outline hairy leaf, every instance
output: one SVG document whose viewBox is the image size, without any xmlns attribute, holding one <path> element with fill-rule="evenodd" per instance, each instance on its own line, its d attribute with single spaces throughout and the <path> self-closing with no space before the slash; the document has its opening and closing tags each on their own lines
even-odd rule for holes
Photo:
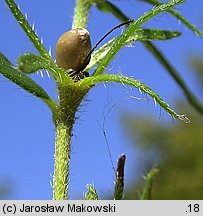
<svg viewBox="0 0 203 216">
<path fill-rule="evenodd" d="M 114 74 L 103 74 L 101 75 L 93 76 L 85 78 L 78 82 L 78 86 L 79 85 L 82 87 L 88 87 L 90 88 L 95 84 L 102 82 L 115 82 L 132 86 L 138 89 L 142 92 L 144 92 L 151 96 L 154 100 L 156 104 L 157 103 L 169 114 L 173 117 L 184 121 L 187 123 L 189 123 L 189 119 L 185 116 L 187 115 L 180 115 L 178 114 L 172 109 L 170 107 L 160 96 L 145 84 L 136 79 L 125 76 Z"/>
<path fill-rule="evenodd" d="M 23 72 L 28 74 L 33 73 L 39 70 L 44 69 L 49 69 L 49 68 L 54 65 L 50 63 L 50 61 L 39 56 L 31 53 L 27 53 L 19 58 L 17 62 L 18 62 L 18 69 Z"/>
<path fill-rule="evenodd" d="M 198 35 L 203 35 L 203 33 L 200 31 L 193 25 L 187 20 L 179 13 L 175 10 L 170 8 L 171 9 L 166 10 L 174 16 L 179 20 L 183 22 L 186 26 Z M 160 5 L 164 4 L 156 0 L 142 0 L 155 6 Z"/>
<path fill-rule="evenodd" d="M 8 59 L 1 53 L 0 54 L 0 73 L 5 77 L 19 86 L 28 92 L 40 98 L 45 102 L 51 107 L 53 108 L 54 107 L 54 103 L 42 87 L 41 87 L 25 74 L 14 68 Z"/>
<path fill-rule="evenodd" d="M 64 69 L 57 67 L 57 65 L 44 58 L 37 55 L 31 53 L 27 53 L 19 58 L 18 61 L 18 69 L 25 73 L 33 73 L 39 70 L 45 69 L 46 70 L 50 71 L 53 76 L 58 83 L 62 83 L 63 81 L 63 84 L 73 83 L 72 79 L 70 78 Z"/>
<path fill-rule="evenodd" d="M 114 14 L 115 18 L 116 17 L 123 22 L 129 19 L 130 18 L 126 18 L 128 17 L 124 15 L 122 11 L 113 4 L 111 2 L 107 1 L 96 0 L 94 1 L 99 10 L 101 10 L 103 12 L 108 12 Z"/>
<path fill-rule="evenodd" d="M 144 23 L 153 17 L 176 5 L 184 2 L 186 0 L 172 0 L 168 2 L 168 3 L 160 5 L 156 7 L 155 7 L 141 16 L 137 19 L 131 24 L 129 26 L 115 41 L 113 45 L 101 63 L 99 64 L 94 73 L 94 75 L 98 75 L 103 73 L 104 70 L 116 54 L 121 48 L 123 46 L 127 43 L 126 42 L 135 31 Z"/>
<path fill-rule="evenodd" d="M 173 78 L 183 91 L 191 105 L 195 108 L 198 112 L 203 113 L 203 106 L 200 102 L 191 91 L 186 84 L 183 79 L 178 72 L 171 64 L 161 52 L 155 45 L 148 41 L 145 41 L 144 44 L 145 46 L 153 55 Z"/>
<path fill-rule="evenodd" d="M 42 56 L 47 59 L 51 61 L 52 61 L 52 59 L 48 52 L 47 52 L 45 48 L 38 37 L 34 30 L 30 25 L 27 20 L 24 16 L 22 12 L 21 12 L 19 8 L 13 0 L 5 0 L 5 1 L 10 9 L 10 10 L 15 17 L 18 22 L 22 28 L 33 44 Z"/>
<path fill-rule="evenodd" d="M 177 31 L 172 31 L 153 29 L 137 29 L 128 39 L 125 43 L 125 45 L 128 45 L 133 43 L 137 41 L 142 41 L 161 40 L 168 40 L 181 35 L 181 33 Z M 86 70 L 88 70 L 94 66 L 96 64 L 97 64 L 102 61 L 103 57 L 104 58 L 111 48 L 113 44 L 118 37 L 116 37 L 114 38 L 105 44 L 100 48 L 92 54 L 90 63 L 88 65 L 86 68 Z"/>
<path fill-rule="evenodd" d="M 87 185 L 87 193 L 86 191 L 84 199 L 87 200 L 98 200 L 98 196 L 95 188 L 94 185 L 90 184 L 91 185 Z"/>
<path fill-rule="evenodd" d="M 183 91 L 191 105 L 198 111 L 203 114 L 203 107 L 202 105 L 196 98 L 187 86 L 183 80 L 180 76 L 178 72 L 171 64 L 161 52 L 152 42 L 148 41 L 141 41 L 156 59 L 164 66 L 166 70 L 174 79 Z M 102 7 L 105 7 L 106 11 L 111 13 L 115 16 L 122 22 L 130 19 L 129 18 L 120 10 L 114 5 L 111 3 L 107 1 L 98 1 L 98 3 L 102 4 Z M 175 10 L 173 9 L 169 9 L 168 12 L 169 12 L 184 23 L 187 26 L 198 35 L 202 35 L 202 32 L 201 32 L 196 28 L 180 14 Z M 102 58 L 106 55 L 105 51 L 103 57 L 101 54 L 101 57 L 98 49 L 98 54 L 96 50 L 95 54 L 95 58 L 93 55 L 92 61 L 97 63 L 100 59 L 98 58 Z M 161 3 L 156 0 L 142 0 L 149 3 L 150 3 L 154 5 L 160 5 L 163 3 Z M 89 69 L 89 66 L 94 66 L 90 64 L 88 67 Z"/>
</svg>

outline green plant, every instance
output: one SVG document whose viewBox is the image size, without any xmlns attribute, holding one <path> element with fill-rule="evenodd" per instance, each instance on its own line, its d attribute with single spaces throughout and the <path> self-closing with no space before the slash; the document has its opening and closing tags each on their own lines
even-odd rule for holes
<svg viewBox="0 0 203 216">
<path fill-rule="evenodd" d="M 92 53 L 90 62 L 84 70 L 87 71 L 97 64 L 97 67 L 91 76 L 76 80 L 72 79 L 67 72 L 66 68 L 61 68 L 55 64 L 52 58 L 46 50 L 36 34 L 13 0 L 5 0 L 14 16 L 29 38 L 38 51 L 40 55 L 28 53 L 22 56 L 18 60 L 18 69 L 16 69 L 8 59 L 1 53 L 0 56 L 0 71 L 2 75 L 33 95 L 39 98 L 45 102 L 52 112 L 53 117 L 53 121 L 55 125 L 55 162 L 53 184 L 53 199 L 58 200 L 63 200 L 68 198 L 69 166 L 70 159 L 71 139 L 73 126 L 75 122 L 75 115 L 79 108 L 81 103 L 90 90 L 97 84 L 103 82 L 115 82 L 132 86 L 149 95 L 170 115 L 174 118 L 189 122 L 189 119 L 184 115 L 177 114 L 166 102 L 162 100 L 160 96 L 145 84 L 133 78 L 115 74 L 105 74 L 105 69 L 113 59 L 116 54 L 124 45 L 133 43 L 137 41 L 141 41 L 157 59 L 161 62 L 168 72 L 172 74 L 177 82 L 184 91 L 193 105 L 201 112 L 203 112 L 203 108 L 188 89 L 175 70 L 156 47 L 149 41 L 156 40 L 165 40 L 180 36 L 180 33 L 176 31 L 169 31 L 153 29 L 147 29 L 141 28 L 142 24 L 164 11 L 168 11 L 179 18 L 192 30 L 198 34 L 202 34 L 180 15 L 173 11 L 171 8 L 178 4 L 183 3 L 185 0 L 172 0 L 164 4 L 158 3 L 155 1 L 147 1 L 151 3 L 158 5 L 132 22 L 121 35 L 114 38 L 108 42 L 96 51 Z M 84 0 L 77 0 L 73 22 L 73 28 L 86 28 L 90 6 L 96 5 L 101 11 L 110 12 L 122 21 L 128 20 L 128 17 L 123 14 L 119 9 L 108 1 L 94 0 L 82 1 Z M 56 83 L 58 94 L 58 101 L 56 102 L 46 93 L 44 89 L 32 80 L 28 75 L 42 69 L 48 70 Z M 97 194 L 93 186 L 89 185 L 86 199 L 97 199 Z M 115 192 L 116 196 L 122 198 L 122 195 Z M 151 191 L 146 189 L 143 194 L 150 194 L 145 191 Z M 141 196 L 146 200 L 146 195 Z M 115 187 L 119 190 L 123 193 L 119 187 Z"/>
</svg>

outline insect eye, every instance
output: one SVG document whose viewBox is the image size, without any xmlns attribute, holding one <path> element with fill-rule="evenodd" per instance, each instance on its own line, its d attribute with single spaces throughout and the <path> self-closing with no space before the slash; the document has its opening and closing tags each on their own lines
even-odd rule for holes
<svg viewBox="0 0 203 216">
<path fill-rule="evenodd" d="M 85 69 L 85 68 L 88 64 L 90 60 L 90 56 L 89 55 L 89 59 L 86 59 L 91 50 L 91 44 L 89 32 L 84 28 L 76 28 L 78 29 L 73 29 L 69 31 L 64 33 L 59 39 L 57 42 L 55 52 L 56 62 L 58 66 L 67 70 L 71 69 L 74 71 L 81 71 Z"/>
</svg>

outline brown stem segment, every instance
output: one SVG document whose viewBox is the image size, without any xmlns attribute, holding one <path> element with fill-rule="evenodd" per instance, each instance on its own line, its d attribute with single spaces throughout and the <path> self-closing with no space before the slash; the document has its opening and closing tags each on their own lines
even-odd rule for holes
<svg viewBox="0 0 203 216">
<path fill-rule="evenodd" d="M 121 156 L 118 161 L 117 165 L 116 176 L 116 183 L 115 188 L 114 199 L 117 200 L 121 200 L 123 197 L 124 181 L 124 170 L 126 157 L 125 155 L 121 155 Z"/>
</svg>

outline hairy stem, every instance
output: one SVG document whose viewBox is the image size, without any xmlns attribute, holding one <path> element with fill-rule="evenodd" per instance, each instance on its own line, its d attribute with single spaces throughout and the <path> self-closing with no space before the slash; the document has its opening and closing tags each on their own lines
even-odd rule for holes
<svg viewBox="0 0 203 216">
<path fill-rule="evenodd" d="M 75 115 L 77 111 L 82 100 L 86 94 L 89 88 L 80 88 L 77 84 L 69 83 L 69 85 L 63 85 L 66 83 L 58 83 L 59 102 L 59 106 L 58 113 L 54 116 L 54 120 L 56 129 L 55 148 L 55 162 L 54 169 L 53 188 L 54 186 L 53 193 L 53 200 L 64 200 L 68 199 L 68 192 L 69 174 L 71 146 L 72 129 L 75 122 Z M 92 0 L 82 1 L 84 0 L 77 0 L 76 3 L 74 18 L 73 23 L 73 28 L 86 27 L 87 25 L 88 16 L 90 5 L 91 7 Z"/>
<path fill-rule="evenodd" d="M 88 20 L 89 10 L 91 6 L 91 4 L 94 2 L 91 0 L 77 0 L 76 3 L 75 11 L 74 16 L 72 27 L 73 29 L 76 28 L 87 28 L 87 24 Z"/>
<path fill-rule="evenodd" d="M 56 125 L 55 150 L 55 160 L 54 175 L 53 184 L 54 182 L 53 199 L 56 200 L 66 200 L 68 197 L 68 185 L 69 171 L 70 151 L 70 142 L 71 138 L 70 134 L 71 129 L 66 126 L 68 125 L 64 125 L 62 121 Z"/>
<path fill-rule="evenodd" d="M 75 122 L 75 115 L 77 111 L 82 100 L 87 92 L 86 88 L 79 88 L 74 83 L 73 85 L 65 86 L 64 85 L 58 86 L 59 98 L 59 104 L 58 111 L 54 119 L 56 129 L 55 148 L 55 163 L 54 172 L 53 187 L 54 185 L 53 194 L 53 200 L 64 200 L 68 199 L 68 194 L 69 172 L 70 162 L 72 129 Z"/>
<path fill-rule="evenodd" d="M 140 198 L 140 200 L 151 200 L 152 195 L 152 191 L 153 183 L 155 178 L 158 174 L 159 170 L 158 169 L 154 167 L 155 168 L 152 168 L 149 172 L 145 178 L 144 176 L 145 182 L 145 184 L 143 192 Z"/>
</svg>

